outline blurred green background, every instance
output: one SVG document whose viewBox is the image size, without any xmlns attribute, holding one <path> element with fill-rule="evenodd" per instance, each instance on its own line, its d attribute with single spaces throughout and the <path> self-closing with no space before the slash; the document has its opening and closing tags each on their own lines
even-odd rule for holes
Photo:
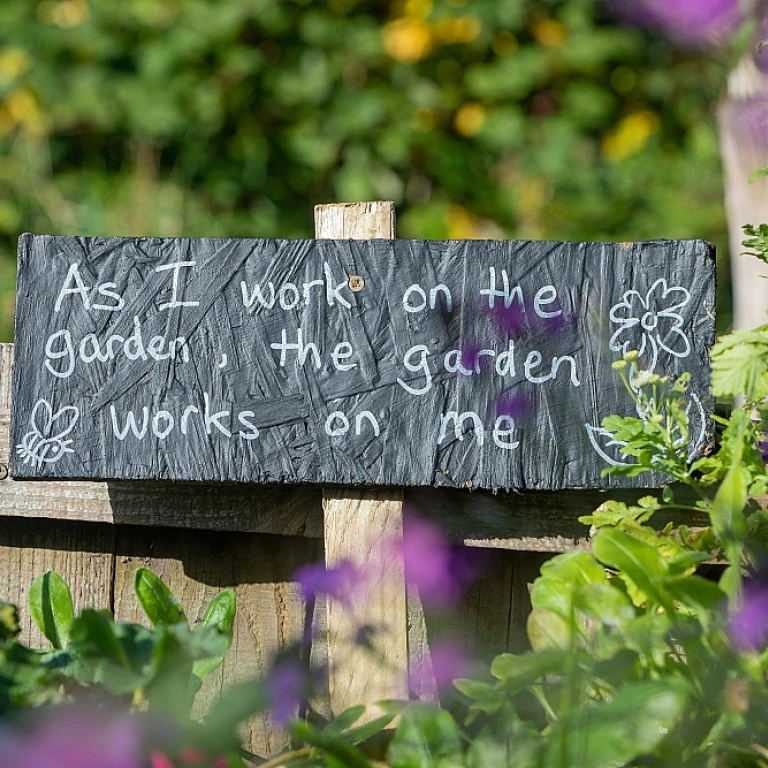
<svg viewBox="0 0 768 768">
<path fill-rule="evenodd" d="M 41 0 L 0 0 L 0 339 L 11 340 L 16 240 L 21 232 L 59 234 L 311 237 L 314 203 L 386 198 L 397 201 L 400 237 L 511 237 L 580 240 L 702 237 L 717 244 L 722 276 L 727 284 L 727 238 L 714 111 L 732 60 L 728 52 L 695 55 L 679 51 L 657 35 L 618 25 L 598 0 L 399 0 Z M 730 307 L 725 293 L 719 324 L 728 326 Z"/>
</svg>

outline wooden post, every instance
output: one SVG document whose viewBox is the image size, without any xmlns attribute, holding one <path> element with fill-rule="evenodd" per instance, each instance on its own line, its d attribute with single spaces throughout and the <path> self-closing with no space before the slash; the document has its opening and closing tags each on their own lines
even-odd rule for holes
<svg viewBox="0 0 768 768">
<path fill-rule="evenodd" d="M 402 537 L 403 495 L 402 490 L 328 489 L 323 493 L 325 561 L 329 568 L 343 559 L 351 560 L 363 568 L 374 552 L 379 556 L 389 552 L 371 580 L 366 583 L 364 597 L 350 606 L 329 599 L 328 607 L 328 654 L 330 705 L 334 716 L 352 705 L 371 705 L 383 699 L 404 699 L 408 697 L 407 672 L 408 651 L 407 644 L 406 586 L 402 559 L 386 545 Z M 395 215 L 392 201 L 315 206 L 315 234 L 318 239 L 393 239 L 395 235 Z M 377 628 L 373 653 L 355 641 L 361 626 Z M 367 719 L 378 715 L 374 707 L 368 706 Z"/>
<path fill-rule="evenodd" d="M 768 210 L 768 179 L 761 178 L 750 184 L 749 177 L 756 170 L 768 164 L 768 137 L 764 107 L 759 103 L 764 89 L 764 75 L 757 70 L 751 56 L 746 56 L 729 76 L 727 96 L 720 104 L 718 112 L 721 151 L 725 180 L 725 195 L 728 224 L 733 296 L 733 328 L 747 329 L 766 323 L 766 305 L 768 301 L 768 281 L 761 278 L 768 273 L 768 268 L 756 258 L 742 255 L 743 224 L 757 225 L 764 221 Z"/>
</svg>

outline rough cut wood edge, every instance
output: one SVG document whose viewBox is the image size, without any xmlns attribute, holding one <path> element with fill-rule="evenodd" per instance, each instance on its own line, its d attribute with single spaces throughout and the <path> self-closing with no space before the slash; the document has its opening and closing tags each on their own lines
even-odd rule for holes
<svg viewBox="0 0 768 768">
<path fill-rule="evenodd" d="M 403 514 L 403 492 L 399 490 L 350 489 L 342 490 L 327 488 L 323 493 L 325 560 L 329 567 L 343 560 L 350 560 L 366 571 L 367 578 L 363 593 L 352 607 L 332 599 L 328 600 L 328 656 L 330 701 L 331 711 L 336 715 L 351 706 L 363 703 L 368 706 L 365 719 L 377 716 L 375 702 L 386 699 L 406 699 L 408 695 L 407 675 L 408 655 L 406 588 L 402 556 L 393 552 L 391 545 L 402 538 Z M 315 234 L 317 238 L 350 239 L 391 239 L 395 237 L 395 211 L 393 202 L 370 202 L 363 203 L 315 206 Z M 375 653 L 355 642 L 361 626 L 384 628 Z M 379 561 L 372 569 L 372 557 Z"/>
</svg>

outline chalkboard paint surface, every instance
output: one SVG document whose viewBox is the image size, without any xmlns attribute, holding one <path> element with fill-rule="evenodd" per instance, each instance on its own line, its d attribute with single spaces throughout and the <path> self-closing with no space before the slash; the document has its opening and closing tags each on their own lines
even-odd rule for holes
<svg viewBox="0 0 768 768">
<path fill-rule="evenodd" d="M 603 468 L 623 458 L 599 425 L 608 414 L 635 414 L 634 405 L 610 365 L 629 349 L 639 349 L 643 368 L 671 375 L 691 372 L 691 454 L 699 454 L 711 439 L 708 350 L 714 340 L 715 268 L 712 247 L 700 241 L 605 244 L 499 241 L 384 241 L 79 238 L 23 235 L 19 243 L 11 473 L 18 478 L 164 479 L 272 483 L 372 484 L 541 489 L 650 484 L 647 476 L 634 481 L 600 478 Z"/>
</svg>

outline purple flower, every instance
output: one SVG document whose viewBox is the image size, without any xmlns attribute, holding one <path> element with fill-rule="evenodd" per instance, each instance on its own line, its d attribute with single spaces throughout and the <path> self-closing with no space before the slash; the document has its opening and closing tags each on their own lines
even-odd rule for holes
<svg viewBox="0 0 768 768">
<path fill-rule="evenodd" d="M 480 311 L 491 319 L 496 326 L 501 336 L 513 339 L 521 338 L 530 333 L 538 332 L 549 335 L 554 334 L 559 334 L 575 324 L 574 318 L 565 311 L 556 303 L 546 304 L 543 312 L 539 314 L 531 300 L 527 299 L 523 302 L 513 300 L 508 307 L 503 300 L 497 300 L 492 308 L 482 304 Z M 549 312 L 549 316 L 540 316 Z"/>
<path fill-rule="evenodd" d="M 609 5 L 617 16 L 631 23 L 644 27 L 656 29 L 680 45 L 692 48 L 700 48 L 722 43 L 745 19 L 745 5 L 739 0 L 609 0 Z"/>
<path fill-rule="evenodd" d="M 764 150 L 768 149 L 768 77 L 765 81 L 763 93 L 743 99 L 735 100 L 730 100 L 724 103 L 721 117 L 725 129 L 730 131 L 741 140 Z"/>
<path fill-rule="evenodd" d="M 480 553 L 466 549 L 461 550 L 450 547 L 439 527 L 423 519 L 409 515 L 405 523 L 402 540 L 395 544 L 403 558 L 407 581 L 417 587 L 422 600 L 437 606 L 443 606 L 459 600 L 466 586 L 479 576 L 484 569 Z"/>
<path fill-rule="evenodd" d="M 320 594 L 325 594 L 344 603 L 349 603 L 356 587 L 360 586 L 363 580 L 363 575 L 351 560 L 341 560 L 335 566 L 328 568 L 321 563 L 309 564 L 302 567 L 294 574 L 294 579 L 299 582 L 305 599 L 309 600 Z"/>
<path fill-rule="evenodd" d="M 530 397 L 525 393 L 516 388 L 502 393 L 497 402 L 497 416 L 508 416 L 516 420 L 521 420 L 530 413 L 532 405 Z"/>
<path fill-rule="evenodd" d="M 410 685 L 412 690 L 417 693 L 432 689 L 442 690 L 448 688 L 456 678 L 465 676 L 469 673 L 470 664 L 465 653 L 457 642 L 449 640 L 443 640 L 435 643 L 431 646 L 430 650 L 415 662 L 410 671 Z"/>
<path fill-rule="evenodd" d="M 480 373 L 479 365 L 481 346 L 475 342 L 467 342 L 462 345 L 461 352 L 461 364 L 467 371 Z"/>
<path fill-rule="evenodd" d="M 142 736 L 140 727 L 135 719 L 126 714 L 109 714 L 99 710 L 60 708 L 46 711 L 15 729 L 0 733 L 0 768 L 20 768 L 24 766 L 41 768 L 142 768 Z"/>
<path fill-rule="evenodd" d="M 745 585 L 741 607 L 731 616 L 728 626 L 728 632 L 733 644 L 737 649 L 745 651 L 762 651 L 768 643 L 768 585 L 757 582 L 750 582 Z"/>
<path fill-rule="evenodd" d="M 468 674 L 469 662 L 465 654 L 458 644 L 450 642 L 443 642 L 434 645 L 431 650 L 431 656 L 432 670 L 437 688 L 441 689 L 451 685 L 454 679 L 464 676 Z"/>
<path fill-rule="evenodd" d="M 297 664 L 287 661 L 281 661 L 274 666 L 267 677 L 266 684 L 269 710 L 273 718 L 278 724 L 285 725 L 295 718 L 301 701 L 307 696 L 309 688 L 304 671 Z"/>
<path fill-rule="evenodd" d="M 522 304 L 513 302 L 508 308 L 503 301 L 495 303 L 493 308 L 485 307 L 483 310 L 493 321 L 502 334 L 514 338 L 518 338 L 524 335 L 528 331 L 527 313 L 526 309 Z"/>
</svg>

